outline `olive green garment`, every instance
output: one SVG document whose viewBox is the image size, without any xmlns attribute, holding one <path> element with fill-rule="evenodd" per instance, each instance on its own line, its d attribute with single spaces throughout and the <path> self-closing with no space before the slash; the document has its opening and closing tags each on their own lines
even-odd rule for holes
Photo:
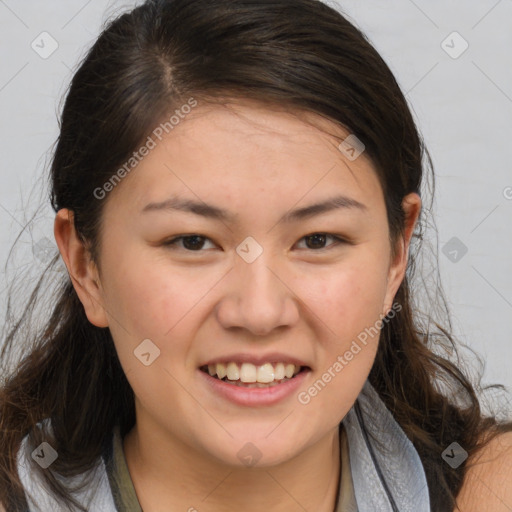
<svg viewBox="0 0 512 512">
<path fill-rule="evenodd" d="M 112 452 L 112 459 L 106 464 L 109 481 L 111 488 L 114 501 L 119 512 L 142 512 L 128 469 L 123 449 L 123 444 L 118 427 L 114 429 Z M 357 509 L 350 470 L 348 444 L 347 437 L 342 423 L 339 430 L 340 436 L 341 474 L 338 491 L 337 505 L 334 512 L 357 512 Z"/>
</svg>

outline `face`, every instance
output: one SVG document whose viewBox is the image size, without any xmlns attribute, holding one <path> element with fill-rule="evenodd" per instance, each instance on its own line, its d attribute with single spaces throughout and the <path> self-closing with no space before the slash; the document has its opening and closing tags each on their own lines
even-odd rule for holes
<svg viewBox="0 0 512 512">
<path fill-rule="evenodd" d="M 374 169 L 364 152 L 353 161 L 337 148 L 348 133 L 312 114 L 308 117 L 316 126 L 285 112 L 272 111 L 239 101 L 229 106 L 199 106 L 171 131 L 105 199 L 97 289 L 91 289 L 95 301 L 83 300 L 90 322 L 110 328 L 122 367 L 136 396 L 137 417 L 173 441 L 223 463 L 240 466 L 245 452 L 261 453 L 261 465 L 274 465 L 292 458 L 332 434 L 355 401 L 371 369 L 378 346 L 378 335 L 360 338 L 390 310 L 405 268 L 404 251 L 392 261 L 384 196 Z M 224 382 L 204 371 L 209 363 L 211 373 L 228 371 L 228 378 L 248 380 L 275 381 L 257 388 Z M 194 212 L 176 208 L 176 201 L 198 202 L 203 208 Z M 343 196 L 336 208 L 307 208 Z M 291 379 L 282 378 L 288 364 L 288 371 L 301 371 Z M 211 214 L 223 209 L 225 216 Z"/>
</svg>

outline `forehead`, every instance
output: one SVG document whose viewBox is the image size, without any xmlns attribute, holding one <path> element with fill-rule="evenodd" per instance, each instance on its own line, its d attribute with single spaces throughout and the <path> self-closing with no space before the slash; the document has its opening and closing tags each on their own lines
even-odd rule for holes
<svg viewBox="0 0 512 512">
<path fill-rule="evenodd" d="M 381 190 L 372 162 L 364 152 L 352 161 L 338 147 L 350 132 L 331 121 L 312 113 L 275 110 L 247 100 L 223 105 L 211 104 L 199 104 L 159 139 L 153 136 L 154 146 L 114 192 L 118 197 L 142 208 L 146 203 L 164 201 L 170 196 L 180 195 L 189 199 L 210 199 L 214 203 L 236 202 L 235 196 L 263 200 L 269 209 L 280 203 L 282 207 L 291 202 L 295 203 L 304 197 L 304 204 L 333 195 L 336 191 L 349 195 L 356 201 L 374 203 L 381 198 Z M 241 205 L 249 203 L 240 200 Z"/>
<path fill-rule="evenodd" d="M 164 145 L 171 145 L 175 150 L 177 145 L 190 149 L 201 150 L 215 147 L 217 143 L 221 143 L 227 154 L 252 151 L 260 159 L 278 153 L 289 158 L 299 159 L 293 155 L 305 156 L 309 161 L 321 153 L 324 158 L 340 157 L 339 144 L 350 134 L 349 130 L 326 118 L 311 112 L 296 110 L 292 111 L 288 108 L 261 104 L 250 100 L 242 99 L 235 103 L 219 104 L 201 104 L 184 117 L 168 136 L 164 136 Z M 371 167 L 372 163 L 363 152 L 359 159 Z"/>
</svg>

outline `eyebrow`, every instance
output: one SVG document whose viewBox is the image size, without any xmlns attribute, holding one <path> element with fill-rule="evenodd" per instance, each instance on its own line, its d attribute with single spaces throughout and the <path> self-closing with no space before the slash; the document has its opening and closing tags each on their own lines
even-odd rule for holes
<svg viewBox="0 0 512 512">
<path fill-rule="evenodd" d="M 143 208 L 142 213 L 153 211 L 182 211 L 196 214 L 203 217 L 226 222 L 234 222 L 239 216 L 222 208 L 202 202 L 198 202 L 190 199 L 175 197 L 169 199 L 161 202 L 154 202 L 150 203 Z M 284 214 L 277 223 L 289 223 L 313 217 L 320 214 L 339 209 L 356 209 L 364 212 L 368 211 L 367 206 L 360 202 L 352 198 L 343 195 L 339 195 L 321 202 L 292 210 Z"/>
</svg>

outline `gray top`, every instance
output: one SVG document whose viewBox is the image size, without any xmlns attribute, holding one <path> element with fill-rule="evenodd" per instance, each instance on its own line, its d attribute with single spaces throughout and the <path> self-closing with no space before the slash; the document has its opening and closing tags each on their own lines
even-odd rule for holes
<svg viewBox="0 0 512 512">
<path fill-rule="evenodd" d="M 422 464 L 414 447 L 384 405 L 371 385 L 367 381 L 356 402 L 339 426 L 341 468 L 337 502 L 335 512 L 430 512 L 428 488 Z M 117 426 L 96 467 L 92 470 L 68 479 L 64 480 L 71 490 L 77 482 L 88 481 L 82 492 L 76 492 L 72 495 L 91 512 L 142 512 L 125 459 L 122 439 Z M 24 437 L 18 455 L 18 471 L 27 497 L 27 508 L 22 512 L 45 512 L 62 509 L 59 503 L 45 487 L 33 467 L 39 460 L 51 460 L 50 446 L 28 447 L 28 436 Z"/>
</svg>

